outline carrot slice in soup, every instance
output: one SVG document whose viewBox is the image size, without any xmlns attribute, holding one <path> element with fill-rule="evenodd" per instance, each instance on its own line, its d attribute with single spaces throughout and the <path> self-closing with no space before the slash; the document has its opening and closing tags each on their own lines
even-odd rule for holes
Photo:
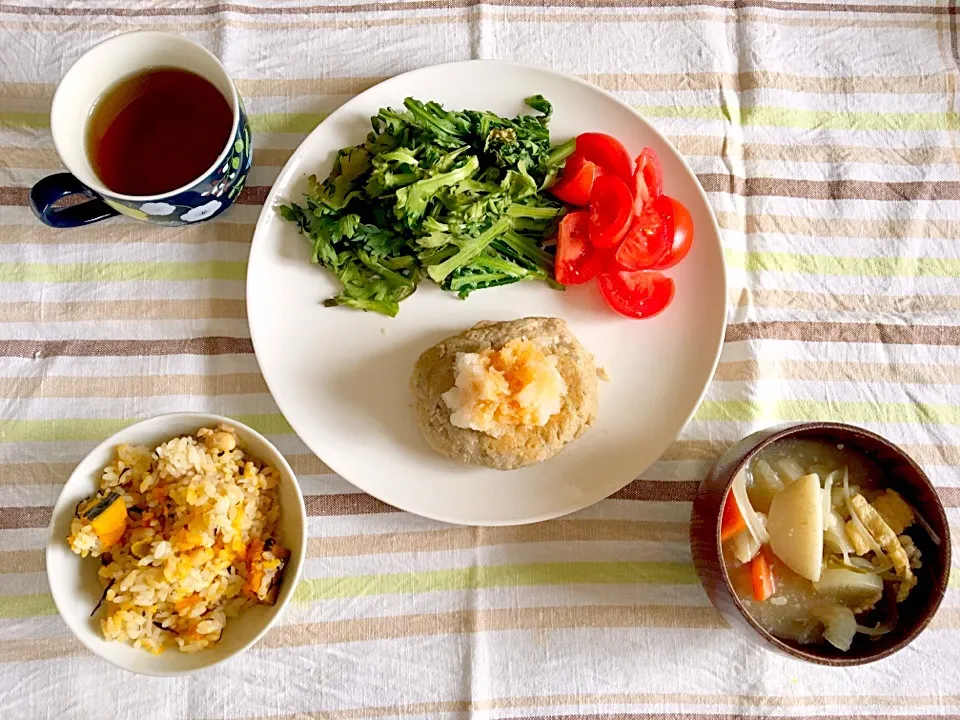
<svg viewBox="0 0 960 720">
<path fill-rule="evenodd" d="M 725 501 L 722 512 L 720 537 L 721 542 L 725 542 L 742 530 L 746 528 L 746 522 L 742 515 L 732 492 L 729 492 Z"/>
<path fill-rule="evenodd" d="M 753 595 L 754 599 L 761 602 L 765 601 L 774 594 L 775 590 L 774 580 L 770 564 L 765 553 L 762 550 L 751 562 L 751 572 Z"/>
</svg>

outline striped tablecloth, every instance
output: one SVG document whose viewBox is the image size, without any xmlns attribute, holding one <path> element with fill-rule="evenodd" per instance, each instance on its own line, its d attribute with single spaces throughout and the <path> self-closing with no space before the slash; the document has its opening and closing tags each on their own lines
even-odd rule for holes
<svg viewBox="0 0 960 720">
<path fill-rule="evenodd" d="M 724 627 L 692 573 L 687 538 L 689 501 L 697 480 L 720 449 L 753 429 L 782 420 L 828 418 L 864 424 L 903 444 L 932 473 L 955 524 L 960 516 L 960 170 L 957 164 L 959 34 L 954 0 L 600 0 L 587 8 L 568 0 L 301 1 L 23 0 L 0 3 L 0 713 L 3 718 L 636 718 L 727 718 L 766 715 L 960 716 L 960 594 L 955 580 L 932 628 L 899 656 L 858 670 L 825 670 L 762 653 Z M 252 354 L 244 308 L 245 261 L 259 205 L 285 159 L 323 115 L 381 78 L 422 65 L 471 58 L 510 58 L 581 75 L 636 106 L 686 154 L 708 192 L 721 227 L 730 270 L 729 331 L 717 377 L 696 417 L 659 463 L 617 496 L 568 518 L 528 527 L 491 529 L 452 527 L 394 511 L 332 475 L 291 432 L 267 392 Z M 276 628 L 240 660 L 184 680 L 128 676 L 82 649 L 56 614 L 46 583 L 42 553 L 51 506 L 73 464 L 104 436 L 136 418 L 183 409 L 218 411 L 252 424 L 274 439 L 300 474 L 310 516 L 309 559 L 295 600 Z M 119 219 L 74 231 L 53 231 L 36 222 L 24 203 L 29 185 L 59 167 L 47 124 L 54 83 L 82 51 L 105 36 L 135 28 L 166 29 L 191 36 L 218 54 L 239 83 L 255 130 L 255 167 L 238 206 L 214 222 L 173 231 Z"/>
</svg>

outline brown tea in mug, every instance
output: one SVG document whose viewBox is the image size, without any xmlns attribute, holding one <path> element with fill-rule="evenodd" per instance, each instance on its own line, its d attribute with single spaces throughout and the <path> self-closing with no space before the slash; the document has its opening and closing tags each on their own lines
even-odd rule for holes
<svg viewBox="0 0 960 720">
<path fill-rule="evenodd" d="M 225 147 L 232 129 L 232 111 L 228 102 L 217 88 L 205 78 L 186 70 L 172 67 L 155 67 L 123 78 L 101 96 L 90 114 L 86 135 L 87 154 L 96 175 L 107 188 L 116 193 L 137 196 L 161 194 L 181 187 L 200 177 L 211 167 Z"/>
</svg>

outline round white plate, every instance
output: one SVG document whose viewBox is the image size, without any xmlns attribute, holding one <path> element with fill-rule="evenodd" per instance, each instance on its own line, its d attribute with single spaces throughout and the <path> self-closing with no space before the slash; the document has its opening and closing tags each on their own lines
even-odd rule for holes
<svg viewBox="0 0 960 720">
<path fill-rule="evenodd" d="M 638 476 L 667 449 L 696 409 L 713 373 L 724 335 L 726 291 L 724 263 L 717 225 L 698 181 L 674 147 L 634 110 L 594 86 L 557 73 L 498 61 L 469 61 L 425 68 L 392 78 L 351 99 L 320 124 L 293 154 L 268 196 L 251 247 L 247 283 L 247 303 L 251 335 L 262 373 L 282 413 L 309 448 L 337 473 L 366 492 L 398 508 L 439 520 L 470 525 L 504 525 L 540 521 L 575 511 L 609 496 Z M 451 109 L 485 109 L 510 117 L 525 110 L 522 98 L 540 93 L 555 105 L 550 137 L 557 143 L 584 131 L 605 131 L 622 141 L 634 157 L 647 145 L 659 153 L 667 192 L 688 206 L 695 224 L 695 242 L 687 259 L 666 273 L 676 279 L 676 296 L 667 310 L 651 320 L 621 319 L 605 306 L 595 283 L 559 292 L 533 282 L 479 291 L 463 301 L 425 281 L 394 318 L 342 308 L 324 308 L 320 302 L 339 291 L 335 276 L 309 262 L 309 243 L 276 213 L 276 205 L 301 199 L 309 175 L 327 176 L 336 150 L 362 142 L 370 128 L 369 118 L 384 106 L 400 107 L 407 96 L 436 101 Z M 612 379 L 601 383 L 598 421 L 553 460 L 508 473 L 464 466 L 435 454 L 419 433 L 408 381 L 417 356 L 427 347 L 482 320 L 506 320 L 530 316 L 562 316 Z"/>
</svg>

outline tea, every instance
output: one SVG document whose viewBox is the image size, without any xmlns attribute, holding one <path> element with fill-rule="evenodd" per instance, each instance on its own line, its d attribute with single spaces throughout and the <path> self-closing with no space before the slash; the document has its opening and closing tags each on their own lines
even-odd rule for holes
<svg viewBox="0 0 960 720">
<path fill-rule="evenodd" d="M 226 145 L 232 128 L 232 111 L 227 101 L 217 88 L 203 77 L 184 69 L 158 66 L 123 78 L 101 96 L 90 114 L 86 134 L 87 154 L 96 175 L 107 188 L 116 193 L 137 196 L 161 194 L 181 187 L 202 176 L 213 164 Z"/>
</svg>

